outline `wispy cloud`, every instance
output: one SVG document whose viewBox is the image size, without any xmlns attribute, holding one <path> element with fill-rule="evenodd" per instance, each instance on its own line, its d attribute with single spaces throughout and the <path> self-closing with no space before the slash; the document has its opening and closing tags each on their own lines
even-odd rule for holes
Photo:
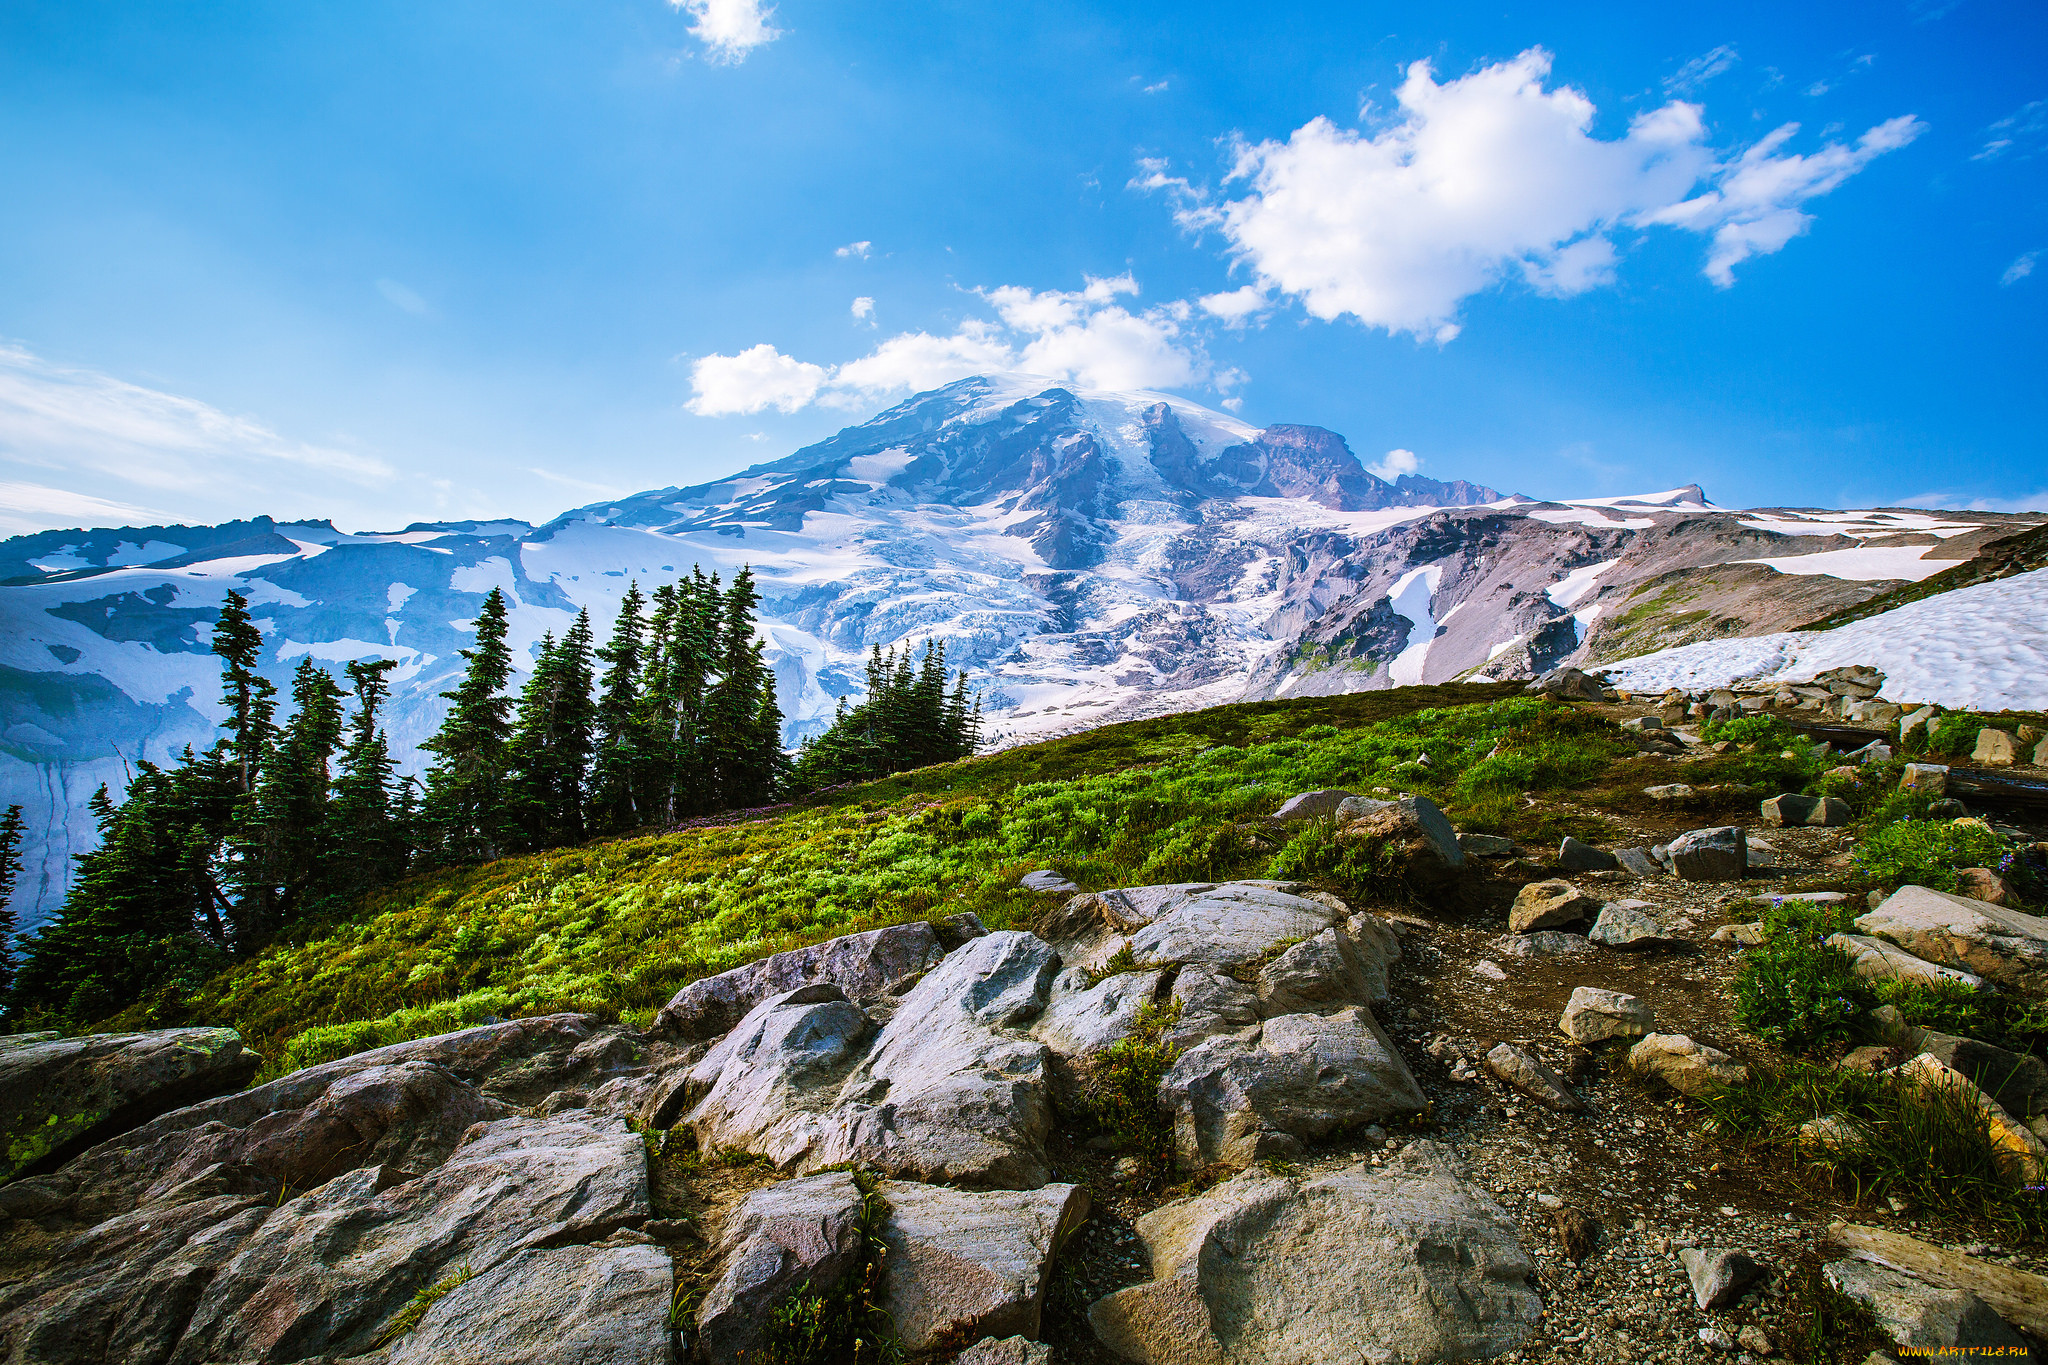
<svg viewBox="0 0 2048 1365">
<path fill-rule="evenodd" d="M 858 296 L 850 304 L 850 316 L 857 322 L 864 322 L 871 327 L 876 325 L 874 318 L 875 300 L 869 296 Z"/>
<path fill-rule="evenodd" d="M 740 63 L 755 49 L 783 36 L 783 31 L 771 26 L 774 9 L 755 0 L 670 0 L 674 7 L 691 15 L 696 22 L 687 31 L 705 45 L 709 59 L 716 63 L 734 65 Z"/>
<path fill-rule="evenodd" d="M 872 242 L 867 240 L 861 240 L 844 245 L 835 249 L 835 256 L 842 258 L 850 258 L 864 260 L 868 259 L 871 253 Z"/>
<path fill-rule="evenodd" d="M 145 508 L 72 491 L 26 482 L 0 481 L 0 533 L 14 535 L 49 529 L 100 527 L 143 524 L 164 520 L 163 514 Z"/>
<path fill-rule="evenodd" d="M 407 286 L 395 280 L 384 278 L 376 281 L 376 289 L 386 300 L 399 309 L 416 317 L 427 318 L 435 315 L 435 310 L 416 292 Z"/>
<path fill-rule="evenodd" d="M 1989 125 L 1985 132 L 1985 142 L 1970 158 L 1975 161 L 1992 161 L 2007 157 L 2021 160 L 2031 158 L 2048 145 L 2048 101 L 2033 101 L 2023 106 L 2012 114 Z"/>
<path fill-rule="evenodd" d="M 1724 44 L 1686 62 L 1663 83 L 1667 94 L 1688 94 L 1731 69 L 1741 60 L 1735 46 Z"/>
<path fill-rule="evenodd" d="M 2041 249 L 2021 254 L 2006 269 L 1999 280 L 2002 287 L 2009 287 L 2028 277 L 2034 272 L 2037 260 L 2043 253 Z"/>
</svg>

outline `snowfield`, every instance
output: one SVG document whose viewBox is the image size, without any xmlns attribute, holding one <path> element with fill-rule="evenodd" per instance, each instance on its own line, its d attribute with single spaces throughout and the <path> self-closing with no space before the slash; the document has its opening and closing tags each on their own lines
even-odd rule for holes
<svg viewBox="0 0 2048 1365">
<path fill-rule="evenodd" d="M 1853 664 L 1871 665 L 1887 675 L 1882 695 L 1888 700 L 1924 702 L 1977 710 L 2048 710 L 2048 568 L 1952 591 L 1825 632 L 1792 632 L 1694 644 L 1601 666 L 1615 687 L 1638 692 L 1716 687 L 1740 680 L 1805 681 L 1828 669 Z"/>
</svg>

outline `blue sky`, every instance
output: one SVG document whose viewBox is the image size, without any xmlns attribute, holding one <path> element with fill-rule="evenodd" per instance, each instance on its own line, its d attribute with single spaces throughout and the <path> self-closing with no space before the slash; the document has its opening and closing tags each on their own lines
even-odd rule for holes
<svg viewBox="0 0 2048 1365">
<path fill-rule="evenodd" d="M 1106 386 L 1151 383 L 1265 422 L 1312 422 L 1344 433 L 1367 462 L 1560 498 L 1702 483 L 1723 504 L 2048 506 L 2048 6 L 1937 0 L 1799 6 L 978 4 L 624 0 L 208 5 L 11 0 L 0 29 L 0 529 L 272 514 L 383 528 L 422 518 L 547 515 L 615 493 L 704 480 L 819 438 L 931 381 L 1000 364 Z"/>
</svg>

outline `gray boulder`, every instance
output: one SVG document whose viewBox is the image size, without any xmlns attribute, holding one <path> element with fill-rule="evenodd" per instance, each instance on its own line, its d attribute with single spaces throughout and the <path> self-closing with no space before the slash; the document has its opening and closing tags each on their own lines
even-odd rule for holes
<svg viewBox="0 0 2048 1365">
<path fill-rule="evenodd" d="M 918 921 L 845 936 L 778 954 L 687 985 L 662 1008 L 655 1023 L 656 1033 L 684 1040 L 709 1039 L 724 1033 L 762 1001 L 807 985 L 832 984 L 850 1001 L 875 997 L 929 969 L 946 954 L 940 938 L 930 924 Z"/>
<path fill-rule="evenodd" d="M 1590 940 L 1580 935 L 1550 930 L 1527 934 L 1508 936 L 1500 941 L 1501 950 L 1508 955 L 1524 957 L 1549 957 L 1573 955 L 1590 951 L 1592 946 Z"/>
<path fill-rule="evenodd" d="M 1065 893 L 1078 892 L 1081 888 L 1058 872 L 1050 869 L 1040 869 L 1026 874 L 1018 883 L 1023 889 L 1040 893 Z"/>
<path fill-rule="evenodd" d="M 1686 1035 L 1650 1033 L 1631 1047 L 1627 1059 L 1630 1069 L 1641 1076 L 1661 1081 L 1680 1093 L 1694 1097 L 1706 1095 L 1717 1090 L 1748 1083 L 1748 1070 L 1727 1053 L 1695 1041 Z"/>
<path fill-rule="evenodd" d="M 1761 814 L 1766 823 L 1777 827 L 1805 825 L 1820 803 L 1818 798 L 1801 794 L 1787 793 L 1767 799 L 1761 803 Z"/>
<path fill-rule="evenodd" d="M 1049 1344 L 1028 1340 L 1020 1335 L 1005 1338 L 984 1340 L 970 1347 L 956 1358 L 954 1365 L 1052 1365 L 1052 1349 Z"/>
<path fill-rule="evenodd" d="M 1326 1011 L 1385 1000 L 1390 956 L 1398 956 L 1398 946 L 1391 934 L 1361 943 L 1344 930 L 1334 926 L 1288 948 L 1259 971 L 1256 988 L 1264 1016 Z"/>
<path fill-rule="evenodd" d="M 1983 901 L 1951 895 L 1920 886 L 1904 886 L 1855 923 L 1866 934 L 1889 940 L 1921 958 L 1985 978 L 1999 985 L 2039 995 L 2048 993 L 2048 919 Z"/>
<path fill-rule="evenodd" d="M 1984 979 L 1968 972 L 1930 962 L 1893 944 L 1870 936 L 1838 933 L 1828 936 L 1826 946 L 1838 949 L 1850 958 L 1857 974 L 1867 978 L 1893 978 L 1936 985 L 1958 984 L 1981 990 L 1985 984 Z"/>
<path fill-rule="evenodd" d="M 1562 841 L 1557 858 L 1558 867 L 1568 872 L 1610 871 L 1619 869 L 1621 865 L 1615 855 L 1567 835 Z"/>
<path fill-rule="evenodd" d="M 1067 1062 L 1082 1060 L 1128 1036 L 1144 1006 L 1153 1002 L 1166 973 L 1160 969 L 1112 974 L 1095 983 L 1084 969 L 1070 967 L 1055 978 L 1048 1006 L 1031 1029 L 1031 1035 L 1048 1046 L 1054 1055 Z"/>
<path fill-rule="evenodd" d="M 589 1122 L 563 1114 L 552 1118 L 508 1118 L 484 1125 L 443 1166 L 417 1179 L 380 1189 L 379 1169 L 354 1170 L 272 1211 L 200 1289 L 175 1360 L 285 1362 L 325 1353 L 344 1355 L 364 1352 L 414 1292 L 438 1283 L 462 1266 L 481 1275 L 522 1249 L 594 1240 L 650 1217 L 645 1149 L 638 1135 L 617 1120 Z"/>
<path fill-rule="evenodd" d="M 1160 1084 L 1160 1103 L 1173 1113 L 1177 1157 L 1185 1166 L 1196 1169 L 1218 1161 L 1243 1164 L 1265 1157 L 1300 1155 L 1304 1139 L 1321 1138 L 1338 1129 L 1424 1108 L 1426 1100 L 1402 1057 L 1362 1005 L 1325 1017 L 1308 1013 L 1266 1019 L 1253 1038 L 1243 1034 L 1209 1039 L 1183 1053 Z"/>
<path fill-rule="evenodd" d="M 1251 987 L 1229 975 L 1197 964 L 1182 968 L 1174 977 L 1169 1000 L 1179 1006 L 1179 1019 L 1169 1030 L 1166 1041 L 1182 1051 L 1209 1037 L 1234 1032 L 1258 1024 L 1264 1016 L 1259 996 Z"/>
<path fill-rule="evenodd" d="M 389 1350 L 387 1365 L 668 1365 L 675 1359 L 667 1323 L 674 1276 L 669 1254 L 655 1245 L 522 1250 L 447 1292 Z"/>
<path fill-rule="evenodd" d="M 683 1094 L 695 1100 L 683 1121 L 693 1130 L 700 1151 L 738 1148 L 763 1155 L 780 1167 L 800 1163 L 820 1141 L 832 1119 L 826 1111 L 840 1081 L 863 1054 L 872 1027 L 865 1013 L 846 1000 L 838 985 L 823 983 L 804 986 L 760 1002 L 688 1072 Z"/>
<path fill-rule="evenodd" d="M 1567 700 L 1598 702 L 1604 699 L 1604 690 L 1599 680 L 1572 666 L 1561 666 L 1542 675 L 1530 683 L 1525 690 Z"/>
<path fill-rule="evenodd" d="M 1560 1077 L 1529 1049 L 1503 1042 L 1495 1045 L 1483 1058 L 1486 1069 L 1504 1083 L 1547 1107 L 1563 1112 L 1577 1112 L 1585 1108 Z"/>
<path fill-rule="evenodd" d="M 1596 914 L 1600 903 L 1567 881 L 1555 879 L 1526 884 L 1518 891 L 1509 916 L 1509 930 L 1515 934 L 1526 934 L 1543 929 L 1557 928 L 1582 922 Z"/>
<path fill-rule="evenodd" d="M 1559 1029 L 1576 1042 L 1592 1044 L 1616 1037 L 1639 1037 L 1650 1032 L 1654 1024 L 1654 1014 L 1650 1007 L 1636 997 L 1611 990 L 1582 986 L 1575 988 L 1560 1019 Z"/>
<path fill-rule="evenodd" d="M 1651 855 L 1649 849 L 1637 846 L 1615 850 L 1615 856 L 1622 869 L 1631 875 L 1640 878 L 1658 877 L 1665 874 L 1665 867 Z"/>
<path fill-rule="evenodd" d="M 1749 866 L 1746 833 L 1740 826 L 1702 828 L 1686 832 L 1670 843 L 1668 849 L 1675 876 L 1683 880 L 1712 882 L 1741 880 Z"/>
<path fill-rule="evenodd" d="M 1882 1023 L 1891 1044 L 1909 1055 L 1929 1054 L 1944 1065 L 1965 1076 L 2007 1111 L 2024 1120 L 2048 1113 L 2048 1066 L 2037 1057 L 2020 1055 L 1977 1040 L 1906 1024 L 1893 1007 L 1882 1007 L 1872 1015 L 1890 1013 L 1891 1019 Z"/>
<path fill-rule="evenodd" d="M 1214 886 L 1162 913 L 1131 936 L 1129 947 L 1140 965 L 1195 964 L 1225 970 L 1265 959 L 1277 947 L 1315 937 L 1343 917 L 1340 911 L 1303 897 L 1251 883 L 1236 883 Z"/>
<path fill-rule="evenodd" d="M 1495 857 L 1512 855 L 1517 849 L 1512 839 L 1490 834 L 1461 832 L 1456 837 L 1460 849 L 1469 857 Z"/>
<path fill-rule="evenodd" d="M 1159 1365 L 1206 1361 L 1218 1365 L 1323 1365 L 1338 1361 L 1445 1361 L 1501 1355 L 1519 1347 L 1538 1319 L 1542 1304 L 1529 1283 L 1535 1269 L 1519 1244 L 1514 1223 L 1482 1192 L 1465 1182 L 1446 1149 L 1422 1140 L 1379 1169 L 1358 1165 L 1309 1178 L 1246 1171 L 1199 1196 L 1157 1209 L 1137 1221 L 1155 1278 L 1100 1299 L 1089 1311 L 1090 1322 L 1103 1345 L 1125 1359 Z"/>
<path fill-rule="evenodd" d="M 1403 796 L 1393 803 L 1394 808 L 1411 817 L 1424 833 L 1430 846 L 1448 868 L 1459 868 L 1464 864 L 1465 856 L 1456 831 L 1439 807 L 1428 798 L 1419 796 Z"/>
<path fill-rule="evenodd" d="M 1354 794 L 1346 791 L 1329 789 L 1300 793 L 1287 799 L 1268 818 L 1277 822 L 1295 822 L 1321 818 L 1332 818 L 1336 816 L 1340 805 L 1348 799 L 1355 800 Z"/>
<path fill-rule="evenodd" d="M 884 1246 L 882 1303 L 906 1352 L 917 1357 L 951 1343 L 987 1336 L 1038 1336 L 1049 1270 L 1063 1243 L 1086 1220 L 1090 1200 L 1085 1187 L 1069 1184 L 1047 1185 L 1032 1191 L 971 1191 L 899 1182 L 883 1182 L 876 1191 L 889 1209 L 880 1231 Z"/>
<path fill-rule="evenodd" d="M 1919 1352 L 1953 1351 L 1972 1348 L 2017 1359 L 2026 1359 L 2028 1349 L 2022 1339 L 1982 1299 L 1969 1290 L 1937 1288 L 1904 1273 L 1863 1260 L 1852 1259 L 1829 1263 L 1822 1272 L 1830 1287 L 1870 1309 L 1878 1327 L 1898 1345 Z"/>
<path fill-rule="evenodd" d="M 1848 802 L 1841 798 L 1830 796 L 1821 798 L 1815 808 L 1809 815 L 1805 823 L 1811 827 L 1837 828 L 1848 824 L 1854 819 L 1854 813 Z"/>
<path fill-rule="evenodd" d="M 1638 951 L 1676 946 L 1682 942 L 1667 935 L 1662 925 L 1644 909 L 1641 902 L 1617 902 L 1603 905 L 1596 921 L 1588 935 L 1589 941 L 1611 949 Z"/>
<path fill-rule="evenodd" d="M 245 1085 L 262 1060 L 244 1049 L 240 1035 L 231 1029 L 194 1028 L 52 1039 L 0 1049 L 0 1182 L 35 1170 L 52 1169 L 97 1142 L 125 1132 L 170 1111 Z"/>
<path fill-rule="evenodd" d="M 1764 1274 L 1762 1268 L 1745 1251 L 1716 1248 L 1701 1249 L 1689 1247 L 1680 1250 L 1680 1259 L 1687 1273 L 1698 1310 L 1717 1311 L 1730 1307 L 1740 1299 L 1744 1291 Z"/>
<path fill-rule="evenodd" d="M 769 1315 L 796 1293 L 828 1294 L 857 1263 L 862 1249 L 863 1197 L 848 1171 L 835 1171 L 778 1183 L 750 1193 L 726 1220 L 713 1254 L 720 1272 L 698 1307 L 695 1349 L 700 1357 L 720 1363 L 759 1356 Z"/>
</svg>

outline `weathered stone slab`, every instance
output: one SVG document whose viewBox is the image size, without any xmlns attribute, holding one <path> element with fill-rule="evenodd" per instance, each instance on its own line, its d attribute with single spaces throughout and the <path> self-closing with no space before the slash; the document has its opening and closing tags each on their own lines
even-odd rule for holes
<svg viewBox="0 0 2048 1365">
<path fill-rule="evenodd" d="M 427 1310 L 413 1330 L 399 1337 L 388 1352 L 387 1365 L 668 1365 L 675 1359 L 667 1324 L 674 1274 L 668 1252 L 654 1245 L 570 1247 L 521 1251 L 448 1291 Z"/>
<path fill-rule="evenodd" d="M 877 1191 L 889 1209 L 882 1226 L 883 1305 L 906 1352 L 916 1357 L 948 1343 L 988 1336 L 1037 1336 L 1051 1264 L 1063 1243 L 1086 1219 L 1090 1202 L 1085 1186 L 1053 1183 L 1031 1191 L 971 1191 L 885 1180 Z"/>
<path fill-rule="evenodd" d="M 757 1358 L 764 1344 L 764 1330 L 772 1312 L 799 1291 L 822 1295 L 834 1289 L 858 1260 L 862 1241 L 863 1198 L 850 1173 L 837 1171 L 782 1182 L 753 1192 L 728 1216 L 714 1252 L 720 1272 L 698 1307 L 696 1349 L 699 1357 L 718 1363 Z"/>
<path fill-rule="evenodd" d="M 918 921 L 845 936 L 782 953 L 688 984 L 658 1014 L 654 1030 L 667 1036 L 687 1040 L 711 1038 L 726 1032 L 761 1001 L 807 985 L 832 984 L 850 1001 L 876 996 L 930 968 L 946 954 L 938 935 L 928 922 Z"/>
<path fill-rule="evenodd" d="M 1925 887 L 1904 886 L 1855 923 L 1864 933 L 1892 941 L 1925 960 L 1974 974 L 2003 986 L 2039 994 L 2048 993 L 2048 919 L 1978 900 L 1945 894 Z"/>
</svg>

